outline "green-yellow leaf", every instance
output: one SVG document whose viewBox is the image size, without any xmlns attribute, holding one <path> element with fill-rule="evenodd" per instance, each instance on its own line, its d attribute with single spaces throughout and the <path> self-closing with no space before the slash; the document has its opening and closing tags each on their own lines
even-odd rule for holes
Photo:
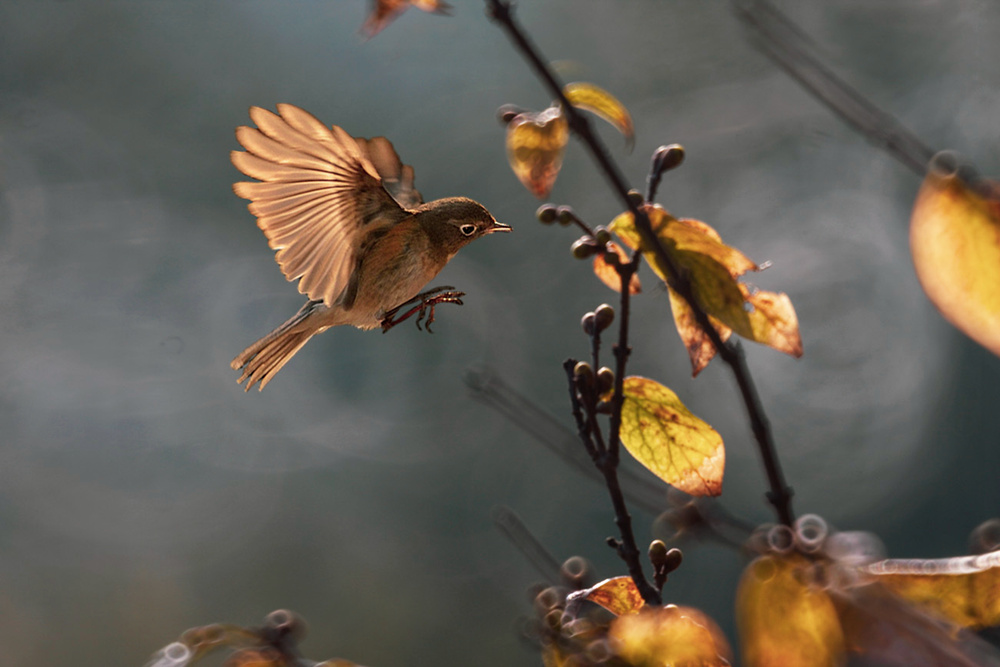
<svg viewBox="0 0 1000 667">
<path fill-rule="evenodd" d="M 575 107 L 589 111 L 611 124 L 625 136 L 630 151 L 634 143 L 634 127 L 632 119 L 627 109 L 623 104 L 607 91 L 593 84 L 582 82 L 568 83 L 563 87 L 563 92 L 569 102 Z"/>
<path fill-rule="evenodd" d="M 972 188 L 953 172 L 942 171 L 932 165 L 918 195 L 911 218 L 910 240 L 916 273 L 924 290 L 934 305 L 955 326 L 995 354 L 1000 355 L 1000 184 L 982 182 L 982 192 Z"/>
<path fill-rule="evenodd" d="M 560 107 L 554 106 L 540 112 L 523 112 L 514 117 L 507 125 L 506 144 L 508 159 L 514 173 L 526 188 L 539 199 L 547 197 L 552 188 L 561 167 L 564 151 L 569 139 L 569 127 Z"/>
<path fill-rule="evenodd" d="M 650 379 L 632 376 L 624 379 L 624 399 L 622 411 L 621 441 L 632 456 L 664 481 L 689 494 L 696 496 L 720 496 L 725 463 L 725 453 L 722 438 L 712 427 L 691 413 L 670 389 Z"/>
<path fill-rule="evenodd" d="M 759 557 L 747 566 L 738 587 L 736 601 L 736 614 L 744 665 L 748 667 L 836 667 L 843 663 L 845 656 L 845 640 L 836 608 L 830 597 L 821 586 L 810 584 L 808 575 L 811 562 L 803 556 L 792 553 L 784 556 L 771 555 Z"/>
</svg>

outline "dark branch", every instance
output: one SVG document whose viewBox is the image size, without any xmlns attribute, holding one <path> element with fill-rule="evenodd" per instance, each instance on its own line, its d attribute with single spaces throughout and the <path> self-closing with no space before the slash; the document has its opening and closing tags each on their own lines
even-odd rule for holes
<svg viewBox="0 0 1000 667">
<path fill-rule="evenodd" d="M 588 119 L 569 103 L 554 75 L 539 55 L 537 50 L 514 20 L 510 3 L 505 0 L 487 0 L 491 17 L 501 25 L 551 93 L 561 102 L 571 128 L 589 150 L 620 200 L 634 216 L 636 228 L 644 247 L 650 248 L 658 260 L 676 278 L 671 286 L 690 306 L 700 327 L 704 330 L 721 357 L 733 371 L 749 416 L 770 486 L 767 497 L 775 509 L 780 522 L 790 526 L 794 519 L 791 507 L 792 491 L 785 482 L 776 453 L 769 425 L 740 349 L 724 343 L 695 299 L 690 281 L 668 254 L 653 232 L 647 214 L 629 195 L 625 180 L 603 144 L 592 129 Z"/>
</svg>

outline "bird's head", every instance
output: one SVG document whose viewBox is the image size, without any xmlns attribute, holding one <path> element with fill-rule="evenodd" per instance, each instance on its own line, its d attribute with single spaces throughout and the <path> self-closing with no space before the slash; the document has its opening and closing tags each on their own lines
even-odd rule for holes
<svg viewBox="0 0 1000 667">
<path fill-rule="evenodd" d="M 452 197 L 438 200 L 422 205 L 419 210 L 419 218 L 435 245 L 447 253 L 449 258 L 461 248 L 477 238 L 497 232 L 511 232 L 511 227 L 496 221 L 486 208 L 474 200 L 462 197 Z"/>
</svg>

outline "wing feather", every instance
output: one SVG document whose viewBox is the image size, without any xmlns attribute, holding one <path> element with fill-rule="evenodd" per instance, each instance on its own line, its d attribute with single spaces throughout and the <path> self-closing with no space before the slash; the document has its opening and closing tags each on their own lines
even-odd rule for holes
<svg viewBox="0 0 1000 667">
<path fill-rule="evenodd" d="M 328 127 L 306 111 L 288 104 L 278 104 L 278 114 L 258 107 L 250 108 L 250 118 L 258 127 L 240 126 L 235 136 L 245 151 L 233 151 L 230 158 L 237 169 L 259 182 L 239 182 L 234 185 L 234 193 L 250 202 L 247 208 L 256 216 L 283 273 L 289 281 L 297 281 L 300 292 L 331 307 L 349 284 L 365 226 L 373 222 L 392 225 L 411 214 L 386 191 L 381 174 L 363 146 L 337 125 Z M 377 159 L 386 164 L 401 165 L 389 141 L 380 138 Z M 400 180 L 401 166 L 395 166 L 393 182 L 406 181 L 406 175 Z M 408 181 L 412 189 L 412 169 Z"/>
</svg>

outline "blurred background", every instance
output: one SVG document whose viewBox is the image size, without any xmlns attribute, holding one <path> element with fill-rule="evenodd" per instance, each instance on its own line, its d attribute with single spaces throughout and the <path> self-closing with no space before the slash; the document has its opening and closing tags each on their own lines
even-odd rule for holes
<svg viewBox="0 0 1000 667">
<path fill-rule="evenodd" d="M 0 628 L 3 664 L 140 665 L 187 627 L 214 622 L 255 624 L 276 607 L 294 608 L 311 624 L 304 654 L 318 660 L 338 656 L 376 667 L 422 664 L 538 665 L 541 659 L 516 638 L 516 619 L 530 609 L 524 592 L 539 576 L 490 524 L 491 506 L 509 504 L 558 558 L 583 554 L 606 577 L 625 572 L 603 540 L 615 529 L 605 491 L 573 471 L 499 414 L 471 398 L 462 378 L 469 368 L 495 367 L 505 380 L 570 426 L 562 360 L 588 354 L 579 316 L 615 296 L 568 254 L 574 233 L 535 222 L 535 201 L 509 171 L 495 111 L 504 102 L 539 109 L 551 100 L 476 0 L 455 0 L 451 19 L 410 10 L 370 42 L 358 35 L 369 5 L 361 0 L 8 0 L 0 5 Z M 634 115 L 638 141 L 631 155 L 610 126 L 599 129 L 629 178 L 641 187 L 651 152 L 662 143 L 683 143 L 688 160 L 665 179 L 658 199 L 677 215 L 705 220 L 754 260 L 774 262 L 753 283 L 791 295 L 800 320 L 806 355 L 799 360 L 750 344 L 745 346 L 800 513 L 818 512 L 840 529 L 876 531 L 893 557 L 940 557 L 964 553 L 970 529 L 1000 512 L 1000 361 L 947 325 L 922 294 L 910 263 L 906 226 L 919 179 L 846 128 L 750 46 L 727 3 L 696 0 L 522 0 L 517 15 L 567 80 L 587 80 L 612 91 Z M 245 203 L 232 193 L 234 128 L 249 122 L 247 108 L 291 102 L 355 135 L 390 137 L 428 199 L 460 194 L 478 199 L 516 232 L 470 245 L 435 280 L 468 292 L 464 307 L 441 306 L 433 336 L 402 325 L 387 335 L 338 328 L 312 340 L 263 392 L 244 393 L 228 363 L 240 350 L 292 314 L 303 300 L 281 274 Z M 842 75 L 936 148 L 957 148 L 989 174 L 1000 175 L 1000 9 L 988 0 L 827 0 L 781 3 Z M 661 380 L 722 434 L 728 447 L 724 507 L 751 522 L 769 521 L 764 478 L 730 372 L 716 361 L 695 381 L 669 316 L 667 297 L 646 271 L 633 322 L 632 373 Z M 732 597 L 743 560 L 736 551 L 693 546 L 665 589 L 666 600 L 702 607 L 732 633 Z M 620 212 L 584 150 L 573 144 L 551 198 L 596 226 Z M 639 542 L 648 543 L 653 515 L 636 510 Z"/>
</svg>

